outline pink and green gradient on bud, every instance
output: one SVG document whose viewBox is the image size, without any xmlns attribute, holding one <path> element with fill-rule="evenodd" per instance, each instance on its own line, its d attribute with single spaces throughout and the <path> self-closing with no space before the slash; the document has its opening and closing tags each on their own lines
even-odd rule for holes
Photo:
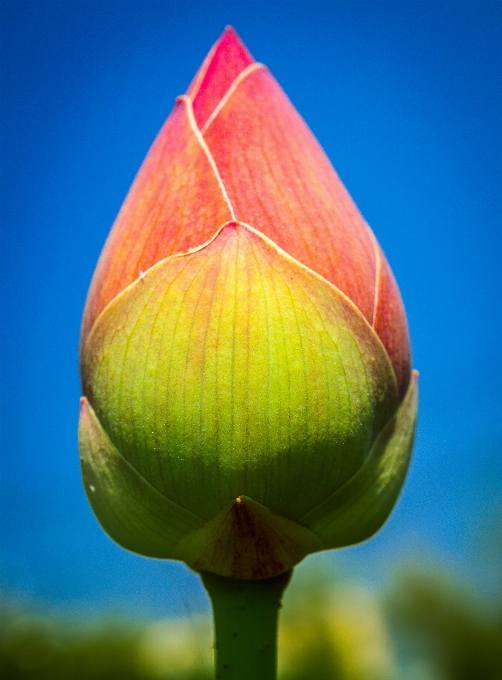
<svg viewBox="0 0 502 680">
<path fill-rule="evenodd" d="M 146 556 L 184 560 L 192 568 L 241 579 L 268 578 L 287 571 L 311 552 L 353 544 L 369 537 L 386 521 L 402 487 L 412 447 L 417 407 L 416 373 L 411 371 L 409 338 L 403 304 L 391 270 L 377 242 L 312 133 L 265 66 L 255 62 L 232 29 L 227 29 L 205 60 L 185 95 L 181 96 L 153 144 L 125 200 L 100 257 L 86 303 L 81 340 L 82 397 L 79 436 L 84 483 L 90 503 L 103 528 L 123 547 Z"/>
</svg>

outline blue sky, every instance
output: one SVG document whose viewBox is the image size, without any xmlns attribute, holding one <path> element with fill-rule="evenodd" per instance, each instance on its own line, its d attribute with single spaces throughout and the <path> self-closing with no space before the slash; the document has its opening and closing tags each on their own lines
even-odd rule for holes
<svg viewBox="0 0 502 680">
<path fill-rule="evenodd" d="M 140 163 L 178 95 L 183 93 L 203 58 L 226 24 L 234 25 L 256 59 L 268 65 L 320 141 L 384 249 L 400 285 L 408 313 L 416 368 L 421 372 L 421 398 L 418 436 L 410 474 L 398 506 L 381 533 L 365 545 L 340 552 L 342 568 L 365 576 L 385 572 L 386 565 L 418 551 L 439 554 L 461 572 L 470 573 L 478 545 L 501 500 L 502 474 L 501 230 L 502 202 L 502 4 L 498 2 L 256 2 L 44 1 L 1 2 L 1 155 L 2 305 L 0 521 L 2 583 L 10 598 L 98 613 L 115 609 L 151 614 L 205 606 L 196 577 L 179 564 L 150 561 L 124 552 L 107 538 L 92 515 L 81 487 L 76 440 L 79 388 L 77 353 L 79 326 L 87 288 L 103 242 Z"/>
</svg>

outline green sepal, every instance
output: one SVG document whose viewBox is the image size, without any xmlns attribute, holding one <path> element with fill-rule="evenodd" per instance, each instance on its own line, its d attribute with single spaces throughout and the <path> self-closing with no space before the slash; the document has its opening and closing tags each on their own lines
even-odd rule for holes
<svg viewBox="0 0 502 680">
<path fill-rule="evenodd" d="M 229 502 L 218 515 L 201 528 L 188 535 L 178 544 L 173 553 L 173 558 L 182 560 L 195 570 L 209 571 L 226 577 L 242 579 L 258 579 L 271 578 L 290 570 L 308 554 L 321 550 L 323 546 L 319 538 L 309 530 L 295 522 L 273 512 L 245 495 Z"/>
<path fill-rule="evenodd" d="M 355 475 L 317 507 L 302 517 L 299 521 L 315 533 L 322 540 L 325 548 L 336 548 L 358 543 L 370 537 L 381 527 L 388 517 L 400 493 L 408 467 L 414 438 L 418 400 L 418 392 L 417 385 L 418 373 L 414 371 L 406 394 L 395 415 L 383 429 L 377 438 L 365 463 Z"/>
<path fill-rule="evenodd" d="M 82 396 L 79 426 L 79 443 L 83 480 L 86 494 L 96 516 L 105 531 L 124 548 L 149 557 L 170 558 L 174 548 L 186 534 L 202 526 L 202 520 L 175 504 L 155 490 L 122 456 L 113 445 L 104 431 L 87 399 Z"/>
</svg>

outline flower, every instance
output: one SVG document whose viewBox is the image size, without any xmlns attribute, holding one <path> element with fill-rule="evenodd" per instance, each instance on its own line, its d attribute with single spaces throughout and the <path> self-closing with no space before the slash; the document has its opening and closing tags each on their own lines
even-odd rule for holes
<svg viewBox="0 0 502 680">
<path fill-rule="evenodd" d="M 410 371 L 410 348 L 405 313 L 398 289 L 383 253 L 315 138 L 266 67 L 254 61 L 233 30 L 228 28 L 210 52 L 185 95 L 179 97 L 137 175 L 105 245 L 92 280 L 84 314 L 81 343 L 82 396 L 79 436 L 85 490 L 98 520 L 113 539 L 126 548 L 148 556 L 181 559 L 194 568 L 237 578 L 267 578 L 289 570 L 309 552 L 356 543 L 372 535 L 388 517 L 403 483 L 412 446 L 417 403 L 416 374 Z"/>
</svg>

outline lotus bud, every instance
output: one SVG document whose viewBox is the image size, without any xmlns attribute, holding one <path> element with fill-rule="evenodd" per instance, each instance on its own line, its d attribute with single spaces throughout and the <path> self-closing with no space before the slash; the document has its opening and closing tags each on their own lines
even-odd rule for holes
<svg viewBox="0 0 502 680">
<path fill-rule="evenodd" d="M 397 285 L 378 243 L 310 131 L 266 67 L 254 61 L 233 30 L 228 28 L 209 54 L 186 93 L 181 96 L 148 153 L 118 215 L 99 260 L 86 302 L 81 339 L 82 396 L 79 435 L 84 488 L 102 528 L 120 545 L 142 555 L 183 560 L 194 569 L 242 579 L 265 579 L 289 570 L 309 553 L 353 544 L 370 537 L 386 521 L 403 484 L 413 440 L 417 404 L 416 374 L 410 370 L 410 347 L 405 314 Z"/>
</svg>

